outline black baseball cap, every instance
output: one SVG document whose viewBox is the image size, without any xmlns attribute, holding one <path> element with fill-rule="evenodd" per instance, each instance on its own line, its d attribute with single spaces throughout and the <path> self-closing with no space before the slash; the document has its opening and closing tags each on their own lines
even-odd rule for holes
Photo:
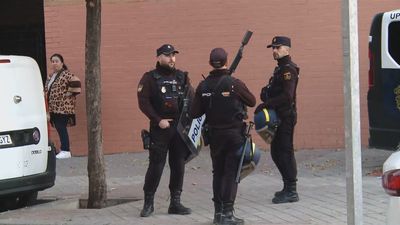
<svg viewBox="0 0 400 225">
<path fill-rule="evenodd" d="M 268 47 L 267 48 L 282 46 L 284 45 L 285 46 L 291 47 L 291 41 L 289 37 L 283 36 L 275 36 L 272 40 L 271 44 L 266 46 Z"/>
<path fill-rule="evenodd" d="M 226 51 L 222 48 L 214 48 L 211 52 L 209 61 L 210 65 L 214 67 L 215 68 L 219 68 L 225 65 L 227 61 L 227 55 L 228 55 Z"/>
<path fill-rule="evenodd" d="M 159 48 L 156 50 L 157 56 L 160 56 L 162 54 L 166 55 L 170 55 L 172 53 L 179 53 L 179 51 L 175 50 L 175 49 L 172 45 L 168 44 L 165 44 L 163 45 Z"/>
</svg>

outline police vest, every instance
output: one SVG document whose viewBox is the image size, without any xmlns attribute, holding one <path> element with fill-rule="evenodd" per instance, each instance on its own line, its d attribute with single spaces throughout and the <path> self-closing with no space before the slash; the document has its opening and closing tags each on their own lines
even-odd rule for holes
<svg viewBox="0 0 400 225">
<path fill-rule="evenodd" d="M 183 98 L 186 82 L 187 76 L 187 72 L 179 71 L 181 70 L 176 70 L 172 76 L 164 76 L 160 74 L 155 70 L 152 73 L 153 78 L 156 80 L 157 88 L 156 95 L 153 100 L 152 104 L 156 111 L 164 118 L 178 118 L 182 107 Z"/>
<path fill-rule="evenodd" d="M 246 110 L 246 106 L 242 102 L 239 97 L 233 91 L 233 78 L 229 75 L 223 75 L 218 82 L 214 82 L 209 79 L 206 79 L 202 88 L 202 104 L 205 109 L 207 121 L 207 124 L 212 128 L 226 128 L 235 127 L 241 125 L 243 120 L 247 115 Z"/>
</svg>

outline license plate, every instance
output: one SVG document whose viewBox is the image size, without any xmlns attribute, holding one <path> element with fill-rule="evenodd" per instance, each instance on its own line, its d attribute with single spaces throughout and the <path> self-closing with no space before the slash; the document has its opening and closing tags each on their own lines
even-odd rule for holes
<svg viewBox="0 0 400 225">
<path fill-rule="evenodd" d="M 0 146 L 3 145 L 8 145 L 12 144 L 12 141 L 10 135 L 0 135 Z"/>
</svg>

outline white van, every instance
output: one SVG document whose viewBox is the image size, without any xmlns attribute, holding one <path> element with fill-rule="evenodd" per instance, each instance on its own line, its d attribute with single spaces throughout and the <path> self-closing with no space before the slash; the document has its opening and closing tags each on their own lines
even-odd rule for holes
<svg viewBox="0 0 400 225">
<path fill-rule="evenodd" d="M 36 199 L 38 191 L 48 188 L 53 186 L 55 181 L 55 148 L 50 146 L 49 142 L 45 100 L 43 89 L 43 85 L 39 68 L 35 60 L 29 57 L 21 56 L 8 56 L 0 55 L 0 203 L 13 202 L 20 206 L 24 206 Z"/>
<path fill-rule="evenodd" d="M 368 104 L 369 126 L 370 135 L 369 142 L 370 147 L 389 149 L 396 149 L 400 142 L 400 9 L 392 11 L 380 13 L 375 16 L 372 21 L 369 38 L 369 57 L 370 61 L 369 76 Z"/>
</svg>

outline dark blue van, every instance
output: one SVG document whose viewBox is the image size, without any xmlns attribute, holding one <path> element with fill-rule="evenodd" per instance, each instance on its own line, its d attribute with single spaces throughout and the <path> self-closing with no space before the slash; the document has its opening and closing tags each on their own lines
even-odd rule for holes
<svg viewBox="0 0 400 225">
<path fill-rule="evenodd" d="M 392 11 L 377 14 L 373 19 L 370 31 L 369 40 L 369 57 L 370 61 L 369 76 L 368 104 L 369 124 L 369 130 L 370 134 L 369 141 L 369 147 L 388 149 L 396 149 L 400 142 L 400 9 Z"/>
</svg>

